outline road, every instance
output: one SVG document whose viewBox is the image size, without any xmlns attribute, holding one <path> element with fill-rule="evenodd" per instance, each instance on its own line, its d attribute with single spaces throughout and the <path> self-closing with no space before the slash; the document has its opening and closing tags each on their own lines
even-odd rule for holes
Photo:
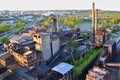
<svg viewBox="0 0 120 80">
<path fill-rule="evenodd" d="M 26 25 L 24 27 L 25 32 L 27 29 L 32 29 L 33 26 L 36 21 L 36 18 L 34 21 L 30 22 Z M 7 31 L 3 33 L 0 34 L 0 38 L 1 37 L 7 34 L 12 35 L 16 33 L 16 31 L 14 30 L 10 30 L 8 31 Z"/>
<path fill-rule="evenodd" d="M 31 29 L 32 29 L 32 28 L 36 21 L 36 18 L 34 21 L 30 22 L 29 21 L 29 25 L 28 23 L 25 27 L 24 25 L 24 30 Z"/>
</svg>

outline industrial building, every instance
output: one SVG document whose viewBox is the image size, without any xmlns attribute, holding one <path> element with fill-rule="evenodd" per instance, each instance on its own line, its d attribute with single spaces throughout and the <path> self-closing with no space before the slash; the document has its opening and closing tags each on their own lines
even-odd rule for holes
<svg viewBox="0 0 120 80">
<path fill-rule="evenodd" d="M 110 79 L 110 75 L 109 71 L 102 68 L 101 68 L 94 66 L 94 68 L 88 71 L 88 74 L 86 76 L 86 80 L 112 80 Z"/>
<path fill-rule="evenodd" d="M 0 63 L 2 67 L 6 67 L 7 66 L 12 62 L 14 61 L 13 58 L 13 56 L 7 52 L 3 52 L 5 53 L 1 53 L 0 56 Z"/>
<path fill-rule="evenodd" d="M 95 10 L 95 5 L 93 2 L 92 7 L 92 35 L 91 39 L 94 46 L 99 47 L 103 45 L 109 38 L 109 35 L 106 31 L 104 27 L 99 27 L 98 22 L 98 9 Z"/>
<path fill-rule="evenodd" d="M 33 35 L 31 34 L 25 33 L 21 34 L 21 37 L 20 35 L 12 37 L 11 39 L 4 44 L 4 46 L 7 52 L 1 54 L 0 57 L 0 63 L 4 66 L 5 66 L 9 65 L 10 61 L 14 61 L 16 62 L 23 67 L 28 68 L 28 69 L 33 68 L 41 63 L 48 61 L 54 57 L 56 55 L 60 48 L 59 45 L 59 39 L 56 35 L 52 35 L 48 33 L 46 33 L 40 32 L 42 33 L 37 33 Z"/>
<path fill-rule="evenodd" d="M 50 74 L 50 80 L 73 80 L 73 67 L 75 67 L 67 63 L 61 62 L 61 63 L 57 65 L 50 70 L 52 70 Z"/>
<path fill-rule="evenodd" d="M 34 36 L 33 40 L 35 43 L 35 50 L 41 51 L 43 54 L 43 59 L 44 61 L 48 60 L 54 56 L 56 56 L 54 55 L 58 52 L 56 51 L 59 51 L 59 38 L 57 36 L 53 35 L 52 36 L 48 33 L 41 33 L 37 34 L 34 34 Z"/>
</svg>

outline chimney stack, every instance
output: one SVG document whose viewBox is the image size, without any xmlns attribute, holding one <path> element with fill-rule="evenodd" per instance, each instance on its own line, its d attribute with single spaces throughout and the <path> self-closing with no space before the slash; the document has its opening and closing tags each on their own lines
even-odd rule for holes
<svg viewBox="0 0 120 80">
<path fill-rule="evenodd" d="M 93 39 L 92 41 L 94 44 L 95 40 L 95 5 L 93 1 L 92 6 L 92 38 L 93 36 L 92 40 Z"/>
<path fill-rule="evenodd" d="M 95 32 L 98 28 L 98 9 L 96 9 L 95 14 Z"/>
<path fill-rule="evenodd" d="M 57 16 L 57 30 L 59 33 L 59 13 Z"/>
</svg>

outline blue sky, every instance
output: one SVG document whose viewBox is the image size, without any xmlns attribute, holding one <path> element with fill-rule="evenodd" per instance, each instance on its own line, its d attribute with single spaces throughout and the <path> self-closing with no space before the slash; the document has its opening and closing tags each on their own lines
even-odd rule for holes
<svg viewBox="0 0 120 80">
<path fill-rule="evenodd" d="M 118 5 L 120 5 L 118 1 L 120 0 L 0 0 L 0 10 L 54 10 L 58 9 L 56 10 L 61 9 L 91 9 L 92 5 L 92 2 L 95 2 L 96 6 L 96 8 L 98 8 L 104 10 L 115 10 L 120 11 L 120 6 Z"/>
</svg>

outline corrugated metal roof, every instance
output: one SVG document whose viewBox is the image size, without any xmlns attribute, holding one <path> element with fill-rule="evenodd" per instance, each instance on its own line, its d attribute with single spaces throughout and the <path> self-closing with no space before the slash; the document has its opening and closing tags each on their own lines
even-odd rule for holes
<svg viewBox="0 0 120 80">
<path fill-rule="evenodd" d="M 52 70 L 58 72 L 63 75 L 70 71 L 74 66 L 71 65 L 67 63 L 62 62 L 56 66 L 52 68 Z"/>
<path fill-rule="evenodd" d="M 6 59 L 11 56 L 13 56 L 7 52 L 3 52 L 5 53 L 0 54 L 0 57 L 4 59 Z"/>
</svg>

